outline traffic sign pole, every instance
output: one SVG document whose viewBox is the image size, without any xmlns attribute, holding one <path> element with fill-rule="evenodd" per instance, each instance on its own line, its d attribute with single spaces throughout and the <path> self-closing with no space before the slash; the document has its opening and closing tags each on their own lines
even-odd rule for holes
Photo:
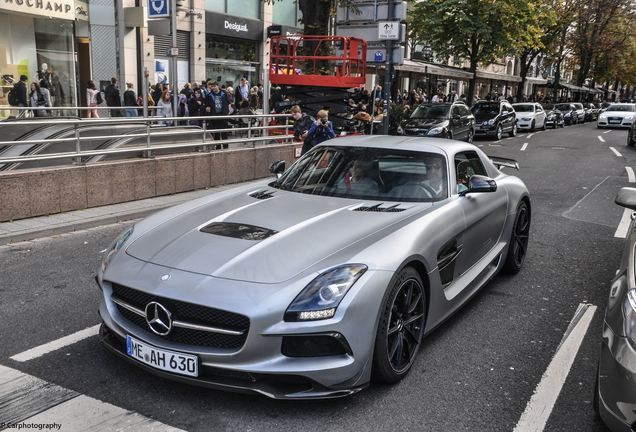
<svg viewBox="0 0 636 432">
<path fill-rule="evenodd" d="M 384 86 L 385 100 L 385 106 L 383 122 L 383 128 L 384 134 L 389 135 L 389 117 L 391 93 L 391 84 L 393 72 L 393 61 L 392 63 L 393 51 L 392 40 L 387 37 L 386 46 L 386 62 Z M 393 0 L 388 0 L 388 20 L 392 21 L 394 17 L 394 13 Z"/>
<path fill-rule="evenodd" d="M 173 97 L 172 103 L 173 105 L 173 116 L 178 117 L 178 96 L 179 92 L 178 88 L 177 65 L 177 58 L 172 51 L 177 49 L 177 8 L 176 4 L 177 0 L 170 0 L 171 16 L 171 25 L 172 47 L 170 60 L 171 60 L 171 82 Z"/>
</svg>

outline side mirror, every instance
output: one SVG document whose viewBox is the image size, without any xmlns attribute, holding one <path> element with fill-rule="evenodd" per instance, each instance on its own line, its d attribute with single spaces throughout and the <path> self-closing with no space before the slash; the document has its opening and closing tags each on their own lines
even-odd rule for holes
<svg viewBox="0 0 636 432">
<path fill-rule="evenodd" d="M 615 199 L 615 203 L 622 207 L 628 208 L 636 211 L 636 188 L 624 187 L 619 190 Z"/>
<path fill-rule="evenodd" d="M 280 177 L 285 170 L 286 166 L 286 162 L 284 160 L 280 160 L 275 162 L 270 166 L 270 172 L 278 177 Z"/>
<path fill-rule="evenodd" d="M 460 193 L 461 196 L 471 193 L 477 193 L 494 192 L 497 190 L 497 186 L 496 182 L 492 179 L 488 177 L 480 175 L 472 175 L 469 180 L 468 189 Z"/>
</svg>

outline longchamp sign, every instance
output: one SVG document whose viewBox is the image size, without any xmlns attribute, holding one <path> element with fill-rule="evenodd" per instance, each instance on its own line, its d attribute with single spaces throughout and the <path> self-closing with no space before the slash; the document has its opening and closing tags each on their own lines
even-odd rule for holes
<svg viewBox="0 0 636 432">
<path fill-rule="evenodd" d="M 74 4 L 73 0 L 0 0 L 0 11 L 5 10 L 33 15 L 70 20 L 75 20 L 75 15 Z"/>
</svg>

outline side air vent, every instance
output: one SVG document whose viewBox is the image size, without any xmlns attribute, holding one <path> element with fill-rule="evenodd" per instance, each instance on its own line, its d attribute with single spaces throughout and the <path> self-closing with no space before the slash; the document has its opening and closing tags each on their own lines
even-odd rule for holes
<svg viewBox="0 0 636 432">
<path fill-rule="evenodd" d="M 399 208 L 400 204 L 396 204 L 391 206 L 382 206 L 382 204 L 378 204 L 373 206 L 362 206 L 352 209 L 353 211 L 372 212 L 401 212 L 406 210 L 406 208 Z"/>
<path fill-rule="evenodd" d="M 252 225 L 238 223 L 222 222 L 214 222 L 200 229 L 201 232 L 227 237 L 255 241 L 261 241 L 277 233 L 277 231 Z"/>
<path fill-rule="evenodd" d="M 261 191 L 256 191 L 249 194 L 249 196 L 250 196 L 257 199 L 268 199 L 273 197 L 275 192 L 276 191 L 268 190 L 259 190 Z"/>
</svg>

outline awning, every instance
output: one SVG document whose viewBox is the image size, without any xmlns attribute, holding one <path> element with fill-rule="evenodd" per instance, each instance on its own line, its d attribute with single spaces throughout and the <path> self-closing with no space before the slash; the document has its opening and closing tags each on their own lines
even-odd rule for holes
<svg viewBox="0 0 636 432">
<path fill-rule="evenodd" d="M 436 75 L 448 78 L 453 78 L 463 80 L 468 80 L 472 79 L 473 74 L 462 69 L 441 65 L 424 62 L 405 59 L 403 65 L 396 65 L 395 69 L 401 71 L 422 74 L 427 74 Z"/>
<path fill-rule="evenodd" d="M 549 80 L 539 77 L 526 77 L 526 82 L 531 84 L 538 85 L 546 85 L 548 81 Z"/>
<path fill-rule="evenodd" d="M 501 81 L 510 82 L 521 82 L 521 77 L 514 75 L 503 74 L 488 72 L 479 69 L 476 73 L 477 78 L 481 78 L 483 80 Z"/>
</svg>

